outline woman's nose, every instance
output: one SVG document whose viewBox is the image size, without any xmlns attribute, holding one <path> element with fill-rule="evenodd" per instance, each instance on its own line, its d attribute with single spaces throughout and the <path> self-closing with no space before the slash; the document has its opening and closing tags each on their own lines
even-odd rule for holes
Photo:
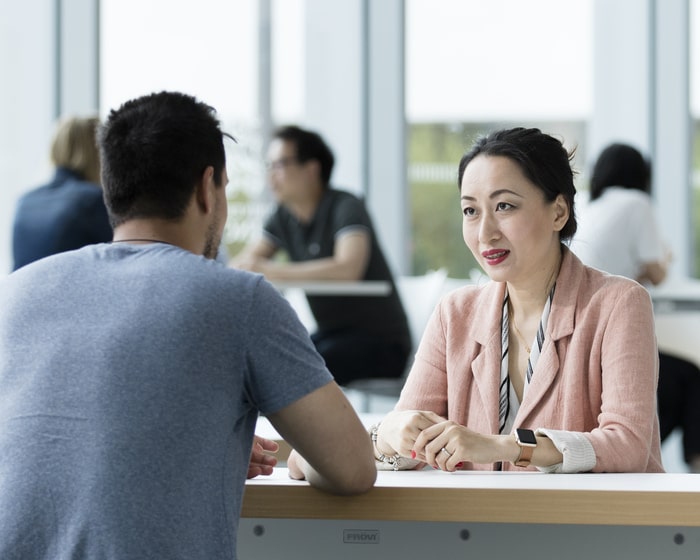
<svg viewBox="0 0 700 560">
<path fill-rule="evenodd" d="M 481 217 L 479 225 L 479 241 L 484 242 L 488 242 L 498 237 L 499 235 L 499 231 L 496 220 L 489 214 L 484 213 Z"/>
</svg>

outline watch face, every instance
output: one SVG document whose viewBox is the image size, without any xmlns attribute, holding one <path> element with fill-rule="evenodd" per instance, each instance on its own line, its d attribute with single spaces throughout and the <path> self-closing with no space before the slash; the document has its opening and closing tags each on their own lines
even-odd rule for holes
<svg viewBox="0 0 700 560">
<path fill-rule="evenodd" d="M 527 429 L 516 429 L 517 437 L 518 441 L 523 444 L 537 445 L 536 437 L 534 431 Z"/>
</svg>

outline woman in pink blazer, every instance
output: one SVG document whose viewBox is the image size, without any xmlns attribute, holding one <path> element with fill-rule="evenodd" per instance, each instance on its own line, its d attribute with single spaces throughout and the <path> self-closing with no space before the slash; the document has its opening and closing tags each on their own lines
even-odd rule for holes
<svg viewBox="0 0 700 560">
<path fill-rule="evenodd" d="M 535 129 L 517 128 L 495 132 L 478 140 L 458 165 L 464 242 L 493 281 L 480 286 L 468 286 L 450 293 L 437 307 L 425 331 L 411 371 L 395 409 L 371 431 L 379 468 L 415 468 L 425 463 L 444 470 L 467 469 L 537 469 L 548 472 L 662 472 L 656 402 L 658 362 L 652 307 L 648 292 L 636 282 L 588 268 L 562 244 L 576 233 L 573 175 L 569 155 L 560 141 Z"/>
</svg>

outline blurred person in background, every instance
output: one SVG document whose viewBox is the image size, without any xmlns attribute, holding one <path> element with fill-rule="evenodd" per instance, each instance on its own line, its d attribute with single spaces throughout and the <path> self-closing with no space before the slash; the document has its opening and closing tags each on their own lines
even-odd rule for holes
<svg viewBox="0 0 700 560">
<path fill-rule="evenodd" d="M 262 237 L 248 245 L 232 262 L 235 267 L 264 274 L 268 280 L 297 281 L 386 281 L 392 288 L 387 296 L 327 295 L 306 297 L 317 326 L 311 338 L 338 383 L 344 386 L 357 379 L 374 378 L 397 378 L 403 375 L 411 348 L 411 339 L 406 315 L 391 273 L 364 202 L 353 194 L 332 188 L 330 182 L 334 164 L 334 154 L 318 133 L 295 126 L 285 126 L 276 131 L 268 150 L 268 177 L 277 205 L 265 224 Z M 286 251 L 291 262 L 280 262 L 272 258 L 280 251 Z"/>
<path fill-rule="evenodd" d="M 100 183 L 100 161 L 96 141 L 96 131 L 99 121 L 96 117 L 83 117 L 71 116 L 61 120 L 57 125 L 50 151 L 51 161 L 55 168 L 55 174 L 49 183 L 32 190 L 19 199 L 16 209 L 13 227 L 13 270 L 49 255 L 80 248 L 86 245 L 111 241 L 112 233 Z"/>
<path fill-rule="evenodd" d="M 579 229 L 570 247 L 585 264 L 613 274 L 628 277 L 646 285 L 657 285 L 664 281 L 671 259 L 671 253 L 661 236 L 651 197 L 651 165 L 637 149 L 627 144 L 613 143 L 601 152 L 594 166 L 590 184 L 590 201 L 581 214 Z M 684 458 L 692 471 L 700 472 L 700 370 L 694 363 L 659 350 L 659 381 L 657 390 L 661 442 L 676 428 L 682 429 Z"/>
</svg>

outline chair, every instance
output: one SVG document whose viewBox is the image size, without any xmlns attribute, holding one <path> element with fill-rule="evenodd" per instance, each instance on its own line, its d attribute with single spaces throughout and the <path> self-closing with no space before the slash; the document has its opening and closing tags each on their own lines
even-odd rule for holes
<svg viewBox="0 0 700 560">
<path fill-rule="evenodd" d="M 415 352 L 421 339 L 425 327 L 434 309 L 442 295 L 447 276 L 447 270 L 442 268 L 419 276 L 405 276 L 396 278 L 396 286 L 405 309 L 411 334 L 413 352 Z M 412 359 L 401 378 L 376 378 L 358 379 L 348 384 L 345 388 L 359 394 L 361 398 L 358 408 L 365 413 L 370 412 L 372 397 L 386 397 L 398 399 L 411 365 Z"/>
<path fill-rule="evenodd" d="M 656 332 L 658 347 L 662 350 L 700 365 L 700 348 L 697 343 L 697 334 L 700 330 L 700 314 L 696 311 L 664 311 L 655 313 Z M 676 428 L 662 444 L 661 448 L 664 467 L 667 472 L 689 472 L 688 466 L 683 460 L 682 430 Z"/>
</svg>

